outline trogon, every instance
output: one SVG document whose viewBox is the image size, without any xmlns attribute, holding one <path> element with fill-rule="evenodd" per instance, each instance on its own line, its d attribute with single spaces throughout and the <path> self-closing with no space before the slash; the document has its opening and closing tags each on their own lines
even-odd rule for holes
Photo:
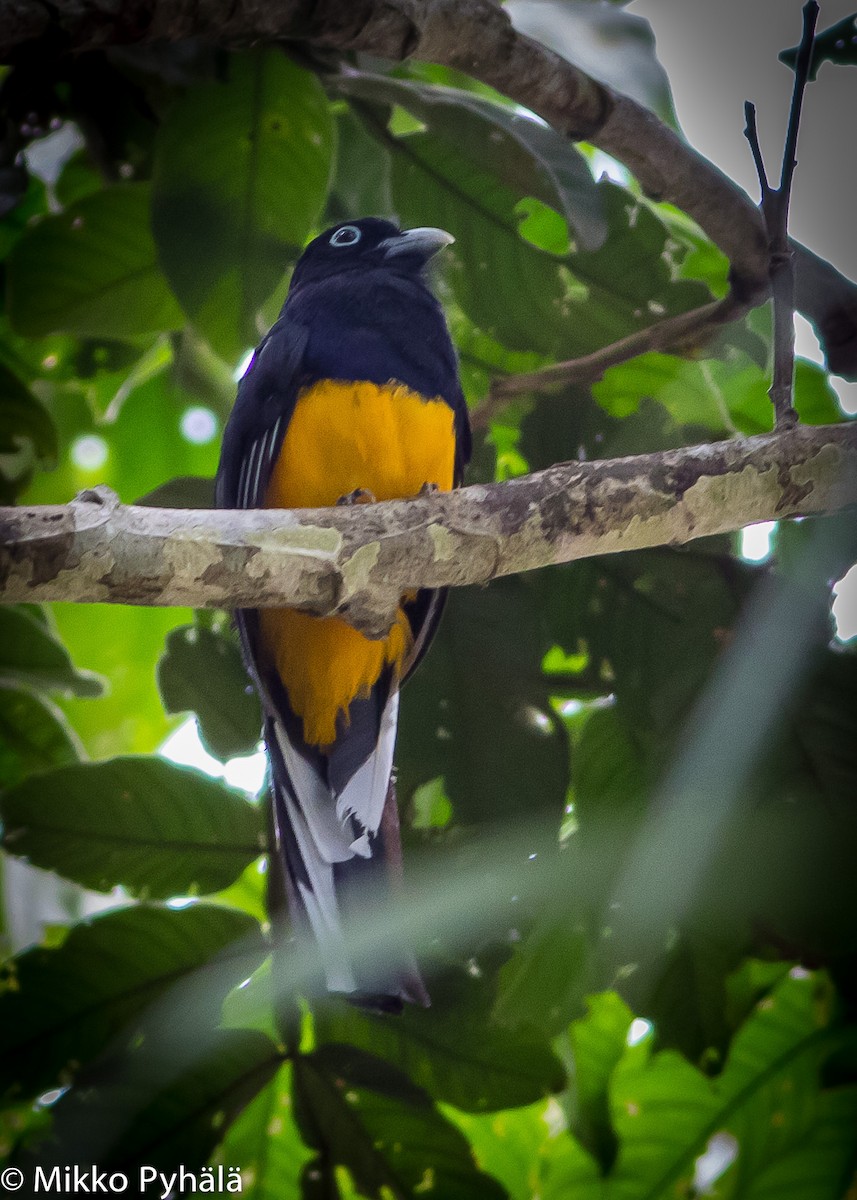
<svg viewBox="0 0 857 1200">
<path fill-rule="evenodd" d="M 470 455 L 470 433 L 455 352 L 440 305 L 425 279 L 425 265 L 452 237 L 435 228 L 400 229 L 387 220 L 365 218 L 333 227 L 311 242 L 296 265 L 282 313 L 257 349 L 242 380 L 224 436 L 216 490 L 218 506 L 228 508 L 302 508 L 409 497 L 428 489 L 448 490 L 458 485 Z M 401 862 L 398 820 L 391 780 L 400 688 L 424 652 L 441 614 L 443 593 L 421 589 L 402 597 L 395 621 L 381 640 L 370 639 L 338 617 L 320 617 L 287 607 L 236 612 L 245 660 L 262 702 L 277 841 L 294 925 L 312 933 L 318 943 L 328 989 L 378 1011 L 399 1011 L 404 1000 L 428 1004 L 428 996 L 412 956 L 391 937 L 388 952 L 369 956 L 348 944 L 367 911 L 377 929 L 389 918 Z"/>
</svg>

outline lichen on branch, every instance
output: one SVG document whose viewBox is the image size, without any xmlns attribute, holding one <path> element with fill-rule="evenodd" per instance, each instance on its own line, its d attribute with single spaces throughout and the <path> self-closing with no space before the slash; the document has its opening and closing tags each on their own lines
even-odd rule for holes
<svg viewBox="0 0 857 1200">
<path fill-rule="evenodd" d="M 320 615 L 339 614 L 367 633 L 379 636 L 388 628 L 400 596 L 408 589 L 483 584 L 497 577 L 587 557 L 661 545 L 681 545 L 692 539 L 732 531 L 754 522 L 835 511 L 857 503 L 857 423 L 837 426 L 799 427 L 789 431 L 613 460 L 567 463 L 502 483 L 470 486 L 452 493 L 347 508 L 231 511 L 158 509 L 122 505 L 108 488 L 85 492 L 69 505 L 0 509 L 0 602 L 70 601 L 228 608 L 292 605 Z"/>
</svg>

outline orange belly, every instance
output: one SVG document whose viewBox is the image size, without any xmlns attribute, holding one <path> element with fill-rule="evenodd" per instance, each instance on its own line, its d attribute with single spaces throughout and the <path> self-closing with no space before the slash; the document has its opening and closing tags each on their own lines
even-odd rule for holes
<svg viewBox="0 0 857 1200">
<path fill-rule="evenodd" d="M 394 380 L 384 386 L 363 382 L 322 381 L 300 394 L 265 496 L 265 507 L 295 508 L 329 506 L 360 487 L 371 491 L 378 501 L 416 495 L 427 482 L 449 491 L 453 484 L 455 437 L 453 409 L 440 399 L 426 400 Z M 410 645 L 410 629 L 402 609 L 388 636 L 380 640 L 368 639 L 339 618 L 318 618 L 291 608 L 260 610 L 261 639 L 286 688 L 294 712 L 302 719 L 306 742 L 323 747 L 335 741 L 337 714 L 347 711 L 352 701 L 368 694 L 385 666 L 390 665 L 398 675 Z"/>
</svg>

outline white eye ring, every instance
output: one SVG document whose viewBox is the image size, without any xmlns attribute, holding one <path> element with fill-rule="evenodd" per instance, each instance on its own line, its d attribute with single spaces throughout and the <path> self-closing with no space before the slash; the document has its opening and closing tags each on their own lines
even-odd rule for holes
<svg viewBox="0 0 857 1200">
<path fill-rule="evenodd" d="M 333 233 L 329 240 L 329 244 L 335 247 L 341 247 L 354 245 L 361 239 L 361 231 L 355 226 L 351 225 L 347 225 L 339 228 Z"/>
</svg>

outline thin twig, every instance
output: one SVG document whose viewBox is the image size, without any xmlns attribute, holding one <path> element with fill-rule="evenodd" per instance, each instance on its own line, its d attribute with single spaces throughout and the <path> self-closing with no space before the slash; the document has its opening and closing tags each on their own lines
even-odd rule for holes
<svg viewBox="0 0 857 1200">
<path fill-rule="evenodd" d="M 744 134 L 750 145 L 760 185 L 761 198 L 763 205 L 771 190 L 759 142 L 756 118 L 756 108 L 752 102 L 746 101 L 744 106 L 745 116 L 745 125 Z"/>
<path fill-rule="evenodd" d="M 590 354 L 555 364 L 530 372 L 494 379 L 486 401 L 470 415 L 475 429 L 486 428 L 500 409 L 514 397 L 527 392 L 568 384 L 597 382 L 607 369 L 650 351 L 670 352 L 696 348 L 711 338 L 724 324 L 740 319 L 753 305 L 732 292 L 724 298 L 671 317 L 633 333 Z"/>
<path fill-rule="evenodd" d="M 808 0 L 803 9 L 803 31 L 794 70 L 795 78 L 782 163 L 779 188 L 773 190 L 769 185 L 757 134 L 754 105 L 744 104 L 747 123 L 745 134 L 750 144 L 760 181 L 761 209 L 768 233 L 770 256 L 770 274 L 774 313 L 773 326 L 774 361 L 772 382 L 769 393 L 774 409 L 776 430 L 786 429 L 796 424 L 798 418 L 793 406 L 795 282 L 791 248 L 788 235 L 789 205 L 796 160 L 796 150 L 803 98 L 811 64 L 815 30 L 819 9 L 815 0 Z"/>
</svg>

